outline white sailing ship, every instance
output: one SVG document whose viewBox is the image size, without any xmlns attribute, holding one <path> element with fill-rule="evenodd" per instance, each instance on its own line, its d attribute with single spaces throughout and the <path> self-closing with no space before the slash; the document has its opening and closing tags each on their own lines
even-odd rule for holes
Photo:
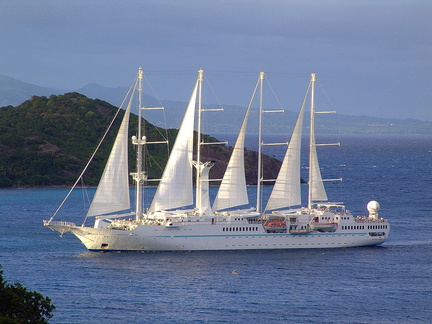
<svg viewBox="0 0 432 324">
<path fill-rule="evenodd" d="M 210 205 L 209 188 L 209 172 L 214 162 L 200 162 L 200 147 L 206 144 L 201 141 L 201 113 L 206 110 L 201 107 L 201 90 L 204 72 L 200 70 L 177 137 L 150 207 L 144 212 L 142 200 L 143 183 L 149 180 L 142 166 L 142 151 L 144 147 L 155 142 L 148 142 L 141 129 L 141 111 L 145 109 L 141 105 L 143 72 L 140 67 L 135 85 L 138 90 L 138 115 L 139 119 L 137 135 L 132 137 L 132 142 L 137 148 L 137 161 L 136 172 L 131 173 L 136 185 L 136 205 L 132 213 L 129 192 L 129 180 L 127 156 L 129 118 L 133 96 L 131 96 L 116 139 L 98 187 L 83 224 L 79 225 L 69 222 L 53 220 L 63 203 L 49 220 L 44 221 L 44 225 L 63 234 L 71 231 L 90 251 L 145 251 L 208 250 L 282 249 L 303 248 L 327 248 L 377 245 L 383 243 L 389 234 L 390 226 L 386 220 L 378 217 L 379 204 L 373 200 L 368 204 L 369 216 L 353 217 L 341 203 L 328 203 L 318 164 L 314 131 L 314 92 L 315 74 L 312 74 L 308 91 L 311 103 L 309 190 L 308 207 L 301 207 L 300 180 L 300 153 L 302 126 L 306 97 L 301 110 L 278 177 L 265 210 L 261 213 L 259 191 L 257 208 L 235 209 L 249 204 L 244 169 L 244 140 L 249 113 L 254 96 L 259 85 L 261 97 L 264 73 L 261 73 L 241 128 L 229 163 L 214 203 Z M 197 158 L 193 162 L 193 145 L 195 116 L 198 120 Z M 193 204 L 193 168 L 196 172 L 196 191 L 195 206 L 191 208 Z M 90 216 L 96 220 L 91 227 L 84 224 Z M 260 174 L 258 185 L 263 181 Z"/>
</svg>

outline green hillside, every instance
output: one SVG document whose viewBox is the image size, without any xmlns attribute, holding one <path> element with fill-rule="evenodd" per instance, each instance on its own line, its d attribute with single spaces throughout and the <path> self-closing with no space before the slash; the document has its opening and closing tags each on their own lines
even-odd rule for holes
<svg viewBox="0 0 432 324">
<path fill-rule="evenodd" d="M 73 184 L 83 169 L 106 130 L 116 112 L 117 108 L 104 101 L 90 99 L 78 93 L 69 93 L 62 95 L 53 95 L 48 98 L 35 96 L 17 107 L 9 106 L 0 109 L 0 187 L 47 186 L 69 186 Z M 85 185 L 97 185 L 110 151 L 124 111 L 120 111 L 120 114 L 84 177 Z M 206 145 L 202 154 L 203 160 L 212 160 L 217 161 L 211 172 L 211 178 L 219 179 L 223 176 L 232 148 L 218 145 Z M 150 145 L 147 152 L 148 174 L 149 178 L 160 178 L 168 156 L 168 148 L 164 145 Z M 158 128 L 149 123 L 145 123 L 146 135 L 150 141 L 161 140 L 166 135 L 172 145 L 178 130 L 172 129 L 166 130 Z M 249 184 L 256 183 L 256 152 L 246 152 L 247 179 Z M 266 169 L 266 178 L 275 178 L 280 165 L 279 161 L 266 157 L 268 165 L 275 165 Z M 131 114 L 130 136 L 135 135 L 138 119 L 136 115 Z M 131 145 L 129 150 L 130 158 L 130 171 L 135 170 L 135 152 Z M 205 140 L 216 141 L 213 137 Z"/>
<path fill-rule="evenodd" d="M 116 112 L 117 108 L 101 100 L 93 100 L 77 93 L 69 93 L 60 96 L 40 97 L 35 96 L 17 107 L 8 106 L 0 109 L 0 187 L 33 186 L 56 186 L 69 185 L 74 182 L 96 147 Z M 95 162 L 90 168 L 84 179 L 87 185 L 95 185 L 99 178 L 115 137 L 115 132 L 111 131 L 95 158 Z M 159 155 L 159 163 L 166 159 L 166 148 L 160 152 L 155 152 L 158 148 L 154 146 L 151 153 Z M 137 116 L 131 115 L 131 137 L 137 125 Z M 148 123 L 149 138 L 155 136 L 156 128 Z M 117 117 L 113 130 L 118 129 L 121 119 Z M 121 116 L 125 111 L 120 111 Z"/>
</svg>

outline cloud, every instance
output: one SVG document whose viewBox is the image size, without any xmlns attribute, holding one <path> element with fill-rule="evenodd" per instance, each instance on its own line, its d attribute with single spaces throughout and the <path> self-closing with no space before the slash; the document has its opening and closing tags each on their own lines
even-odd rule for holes
<svg viewBox="0 0 432 324">
<path fill-rule="evenodd" d="M 3 0 L 0 6 L 0 36 L 4 43 L 0 50 L 0 73 L 39 85 L 73 89 L 93 81 L 108 86 L 128 85 L 137 67 L 143 64 L 145 71 L 187 71 L 193 74 L 202 66 L 205 70 L 256 73 L 263 70 L 273 73 L 307 73 L 315 71 L 326 80 L 336 96 L 348 94 L 351 99 L 340 102 L 343 111 L 361 111 L 385 115 L 395 108 L 402 116 L 410 98 L 415 107 L 426 107 L 432 98 L 427 89 L 432 68 L 430 58 L 432 54 L 432 25 L 429 21 L 432 14 L 432 1 L 374 0 L 355 1 L 335 0 L 320 1 L 304 0 L 229 0 L 207 1 L 198 0 L 176 1 L 172 0 L 120 1 L 106 0 L 48 1 Z M 417 108 L 419 117 L 428 118 L 426 108 Z M 353 91 L 358 88 L 360 95 Z"/>
</svg>

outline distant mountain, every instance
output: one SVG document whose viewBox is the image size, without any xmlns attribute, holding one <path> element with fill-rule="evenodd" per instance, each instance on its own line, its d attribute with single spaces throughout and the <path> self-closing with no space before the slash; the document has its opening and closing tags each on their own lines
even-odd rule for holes
<svg viewBox="0 0 432 324">
<path fill-rule="evenodd" d="M 356 116 L 340 114 L 325 114 L 319 116 L 317 120 L 319 124 L 317 128 L 317 133 L 348 134 L 432 134 L 432 122 L 413 119 L 382 118 L 367 116 Z M 246 107 L 234 105 L 223 105 L 224 111 L 211 116 L 216 119 L 206 124 L 205 131 L 210 134 L 235 134 L 238 132 L 246 110 Z M 143 100 L 147 107 L 159 106 L 162 104 L 165 108 L 165 115 L 170 117 L 164 118 L 161 113 L 154 114 L 150 113 L 148 117 L 149 121 L 161 127 L 178 128 L 181 122 L 187 103 L 178 101 L 168 100 L 163 100 L 160 102 L 152 96 L 145 94 Z M 91 98 L 104 100 L 114 105 L 119 106 L 128 89 L 127 87 L 111 88 L 104 87 L 97 84 L 90 84 L 76 91 Z M 266 114 L 265 119 L 265 125 L 267 125 L 267 131 L 273 134 L 290 134 L 297 118 L 297 112 L 290 111 L 286 111 L 283 117 L 279 114 Z M 259 115 L 257 109 L 251 111 L 248 124 L 248 133 L 258 133 L 258 121 Z"/>
<path fill-rule="evenodd" d="M 121 103 L 128 90 L 128 87 L 119 87 L 115 88 L 105 87 L 95 83 L 92 83 L 76 90 L 76 92 L 83 94 L 89 98 L 96 99 L 100 99 L 108 102 L 113 105 L 118 107 Z"/>
<path fill-rule="evenodd" d="M 366 116 L 354 116 L 339 114 L 325 114 L 317 117 L 317 133 L 364 134 L 432 134 L 432 122 L 410 119 L 381 118 Z M 46 88 L 22 82 L 6 76 L 0 76 L 0 107 L 9 105 L 16 106 L 35 95 L 48 97 L 52 94 L 61 94 L 67 91 L 51 88 Z M 211 122 L 204 123 L 206 134 L 236 134 L 240 127 L 246 108 L 233 105 L 224 105 L 224 112 L 211 113 Z M 147 115 L 147 119 L 159 127 L 178 128 L 181 122 L 186 106 L 185 102 L 166 100 L 159 101 L 152 96 L 145 94 L 143 100 L 147 107 L 151 107 L 163 105 L 165 109 L 165 117 L 159 113 L 151 113 Z M 93 83 L 80 88 L 75 91 L 93 99 L 99 99 L 109 102 L 115 106 L 119 106 L 127 91 L 127 87 L 110 88 Z M 265 114 L 265 132 L 276 134 L 289 134 L 296 120 L 297 112 L 288 111 L 284 114 Z M 258 113 L 256 109 L 251 111 L 248 133 L 258 133 Z"/>
<path fill-rule="evenodd" d="M 42 87 L 27 83 L 5 76 L 0 76 L 0 107 L 11 105 L 14 106 L 18 105 L 29 99 L 33 96 L 49 96 L 53 94 L 61 94 L 67 91 L 53 88 Z"/>
</svg>

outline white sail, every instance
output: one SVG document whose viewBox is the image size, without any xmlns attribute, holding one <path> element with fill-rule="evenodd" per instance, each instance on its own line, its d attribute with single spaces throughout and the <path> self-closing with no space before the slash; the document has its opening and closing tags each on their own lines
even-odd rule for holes
<svg viewBox="0 0 432 324">
<path fill-rule="evenodd" d="M 290 141 L 277 178 L 266 207 L 266 210 L 271 210 L 289 207 L 299 205 L 301 204 L 301 194 L 300 171 L 301 143 L 304 109 L 304 104 L 301 109 Z"/>
<path fill-rule="evenodd" d="M 244 158 L 244 146 L 246 129 L 250 110 L 250 106 L 249 106 L 243 122 L 235 145 L 229 162 L 219 189 L 213 205 L 213 210 L 221 210 L 238 206 L 249 204 L 245 175 Z"/>
<path fill-rule="evenodd" d="M 183 207 L 193 204 L 192 166 L 193 141 L 195 113 L 198 84 L 198 80 L 194 88 L 180 128 L 175 142 L 156 192 L 149 210 L 152 212 Z"/>
<path fill-rule="evenodd" d="M 130 208 L 129 181 L 128 162 L 128 137 L 129 119 L 133 96 L 131 95 L 128 105 L 115 141 L 100 181 L 88 212 L 86 216 L 93 216 L 117 212 L 123 210 Z"/>
<path fill-rule="evenodd" d="M 327 195 L 324 186 L 319 166 L 316 148 L 317 145 L 315 139 L 315 118 L 316 110 L 315 112 L 314 94 L 316 75 L 315 73 L 311 73 L 311 81 L 310 85 L 311 89 L 311 98 L 310 121 L 310 140 L 309 171 L 309 183 L 308 202 L 308 206 L 311 210 L 313 201 L 327 201 Z"/>
<path fill-rule="evenodd" d="M 202 215 L 212 215 L 213 213 L 210 203 L 209 186 L 209 172 L 212 167 L 214 164 L 214 162 L 206 162 L 200 164 L 201 181 L 202 182 L 201 187 L 201 200 L 200 198 L 201 203 L 199 205 L 197 204 L 196 208 L 198 213 Z M 194 162 L 195 166 L 196 168 L 196 162 L 195 164 Z"/>
<path fill-rule="evenodd" d="M 321 174 L 315 144 L 311 148 L 311 158 L 310 165 L 312 176 L 312 181 L 308 184 L 311 188 L 311 201 L 326 201 L 328 200 L 325 188 L 323 182 Z"/>
</svg>

